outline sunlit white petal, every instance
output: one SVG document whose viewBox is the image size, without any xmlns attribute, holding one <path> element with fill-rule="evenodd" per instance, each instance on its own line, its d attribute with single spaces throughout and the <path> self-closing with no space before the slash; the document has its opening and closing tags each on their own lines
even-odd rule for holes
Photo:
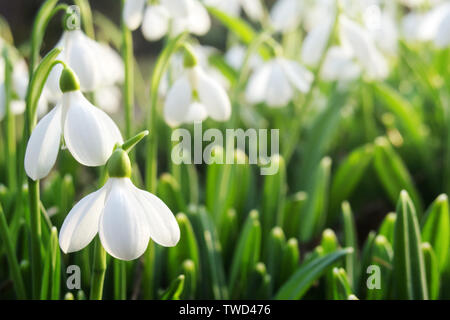
<svg viewBox="0 0 450 320">
<path fill-rule="evenodd" d="M 75 159 L 82 164 L 88 166 L 97 166 L 104 165 L 110 156 L 116 143 L 122 143 L 123 141 L 119 130 L 111 118 L 105 112 L 94 106 L 78 91 L 65 93 L 63 96 L 63 107 L 67 113 L 64 123 L 64 136 L 65 142 L 69 150 Z"/>
<path fill-rule="evenodd" d="M 169 13 L 165 7 L 161 5 L 150 5 L 146 8 L 145 12 L 142 25 L 142 31 L 145 38 L 150 41 L 154 41 L 159 39 L 163 37 L 167 33 L 169 25 L 169 21 L 170 17 Z"/>
<path fill-rule="evenodd" d="M 100 218 L 99 225 L 99 234 L 102 245 L 109 254 L 116 258 L 123 260 L 132 260 L 137 258 L 145 252 L 150 238 L 150 229 L 147 220 L 147 214 L 144 210 L 143 206 L 137 201 L 135 191 L 130 187 L 131 181 L 126 178 L 110 178 L 111 185 L 110 191 L 106 199 L 104 210 Z"/>
<path fill-rule="evenodd" d="M 105 199 L 110 187 L 111 182 L 109 180 L 106 185 L 97 191 L 90 194 L 79 201 L 70 211 L 64 221 L 59 234 L 59 243 L 61 248 L 64 253 L 68 253 L 81 250 L 89 244 L 98 232 L 99 219 L 105 204 Z"/>
<path fill-rule="evenodd" d="M 126 0 L 125 3 L 123 13 L 123 18 L 127 26 L 130 30 L 136 30 L 139 26 L 141 24 L 143 12 L 146 0 Z"/>
<path fill-rule="evenodd" d="M 192 88 L 187 77 L 188 76 L 183 76 L 176 80 L 172 87 L 168 91 L 164 107 L 164 117 L 167 123 L 172 126 L 176 126 L 184 122 L 188 113 L 190 104 L 192 99 Z"/>
<path fill-rule="evenodd" d="M 57 157 L 61 138 L 61 106 L 58 105 L 44 117 L 39 122 L 33 131 L 27 145 L 24 164 L 27 175 L 34 180 L 37 180 L 46 177 L 54 165 Z"/>
</svg>

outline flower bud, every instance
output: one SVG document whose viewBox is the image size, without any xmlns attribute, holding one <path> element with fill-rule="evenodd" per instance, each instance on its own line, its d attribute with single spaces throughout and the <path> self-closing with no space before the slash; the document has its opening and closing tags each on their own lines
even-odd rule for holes
<svg viewBox="0 0 450 320">
<path fill-rule="evenodd" d="M 131 163 L 127 152 L 120 148 L 117 148 L 112 154 L 107 163 L 107 167 L 108 173 L 110 177 L 121 178 L 127 178 L 131 177 Z"/>
<path fill-rule="evenodd" d="M 184 47 L 184 59 L 183 64 L 185 68 L 192 68 L 196 66 L 197 64 L 197 58 L 194 52 L 192 47 L 189 45 L 185 44 Z"/>
<path fill-rule="evenodd" d="M 64 67 L 61 74 L 60 79 L 60 88 L 63 93 L 67 92 L 80 90 L 80 84 L 78 78 L 74 72 L 73 70 L 68 67 Z"/>
</svg>

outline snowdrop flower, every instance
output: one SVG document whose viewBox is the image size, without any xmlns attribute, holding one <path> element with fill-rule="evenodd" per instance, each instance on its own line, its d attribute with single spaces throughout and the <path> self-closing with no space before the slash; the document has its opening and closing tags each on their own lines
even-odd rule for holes
<svg viewBox="0 0 450 320">
<path fill-rule="evenodd" d="M 344 16 L 339 17 L 340 37 L 343 45 L 351 49 L 357 60 L 369 78 L 374 79 L 382 79 L 388 76 L 389 71 L 387 62 L 383 55 L 377 48 L 374 40 L 371 34 L 362 26 Z"/>
<path fill-rule="evenodd" d="M 29 78 L 27 65 L 24 59 L 20 58 L 14 62 L 12 73 L 12 87 L 13 93 L 10 105 L 11 111 L 14 115 L 22 114 L 25 110 L 25 101 Z M 5 102 L 6 96 L 4 79 L 5 71 L 5 61 L 0 56 L 0 120 L 2 120 L 5 115 L 6 109 Z M 47 107 L 46 92 L 45 89 L 43 94 L 38 101 L 38 109 L 37 107 L 38 116 L 46 112 Z"/>
<path fill-rule="evenodd" d="M 271 10 L 270 15 L 271 21 L 273 26 L 276 31 L 285 32 L 293 30 L 297 28 L 300 24 L 302 18 L 304 7 L 304 1 L 300 0 L 278 0 L 273 6 Z"/>
<path fill-rule="evenodd" d="M 221 0 L 206 0 L 206 4 L 214 7 L 232 16 L 237 17 L 240 15 L 241 6 L 247 16 L 254 21 L 261 21 L 264 15 L 264 9 L 261 0 L 225 0 L 227 1 Z"/>
<path fill-rule="evenodd" d="M 71 210 L 64 221 L 59 234 L 59 244 L 64 253 L 79 251 L 88 245 L 98 232 L 103 247 L 113 257 L 123 260 L 132 260 L 138 258 L 145 252 L 150 239 L 163 246 L 175 246 L 180 239 L 180 229 L 172 212 L 158 197 L 146 191 L 141 190 L 134 186 L 130 179 L 131 173 L 131 165 L 127 152 L 118 147 L 113 153 L 107 164 L 109 179 L 102 188 L 80 200 Z"/>
<path fill-rule="evenodd" d="M 437 48 L 447 48 L 450 44 L 450 2 L 444 2 L 435 7 L 427 13 L 425 15 L 419 29 L 419 39 L 426 41 L 432 41 Z"/>
<path fill-rule="evenodd" d="M 325 81 L 335 81 L 348 82 L 357 79 L 361 73 L 361 69 L 358 64 L 355 63 L 353 53 L 347 48 L 335 46 L 329 48 L 325 57 L 321 70 L 321 78 Z"/>
<path fill-rule="evenodd" d="M 197 63 L 197 59 L 192 50 L 186 47 L 184 62 L 185 69 L 182 75 L 177 79 L 169 90 L 166 99 L 164 107 L 164 117 L 167 123 L 171 126 L 176 126 L 185 123 L 191 123 L 205 120 L 208 116 L 217 121 L 224 121 L 228 120 L 231 114 L 231 104 L 228 96 L 224 88 L 212 77 L 205 72 L 201 66 Z"/>
<path fill-rule="evenodd" d="M 64 31 L 62 36 L 56 47 L 63 48 L 57 59 L 66 63 L 76 74 L 80 82 L 80 89 L 84 92 L 91 92 L 105 86 L 111 86 L 115 84 L 123 82 L 124 76 L 124 68 L 122 60 L 118 53 L 108 46 L 97 42 L 89 38 L 79 29 Z M 59 81 L 63 67 L 57 64 L 52 70 L 49 75 L 46 86 L 49 92 L 49 99 L 53 102 L 58 102 L 62 94 L 59 85 Z"/>
<path fill-rule="evenodd" d="M 301 54 L 302 62 L 310 66 L 315 67 L 317 66 L 326 48 L 334 23 L 333 19 L 327 19 L 325 22 L 316 26 L 309 32 L 304 41 L 302 47 Z"/>
<path fill-rule="evenodd" d="M 150 41 L 159 40 L 170 31 L 172 35 L 176 35 L 184 31 L 188 31 L 196 35 L 204 35 L 210 30 L 211 22 L 207 11 L 198 0 L 163 0 L 158 4 L 150 4 L 145 8 L 145 0 L 126 0 L 123 12 L 123 18 L 127 26 L 131 30 L 136 30 L 142 23 L 142 31 L 145 38 Z"/>
<path fill-rule="evenodd" d="M 247 53 L 247 48 L 241 45 L 232 45 L 225 54 L 224 58 L 228 65 L 229 65 L 234 69 L 238 71 L 242 68 L 243 63 Z M 262 58 L 257 54 L 253 54 L 249 60 L 249 68 L 253 69 L 263 64 Z"/>
<path fill-rule="evenodd" d="M 79 90 L 80 86 L 76 75 L 67 67 L 62 70 L 60 85 L 63 93 L 61 102 L 39 121 L 32 133 L 28 142 L 25 155 L 25 170 L 28 176 L 34 180 L 40 179 L 48 175 L 55 163 L 62 138 L 70 152 L 77 161 L 86 166 L 99 166 L 105 164 L 111 154 L 116 143 L 121 143 L 123 140 L 120 132 L 113 120 L 104 112 L 90 103 Z"/>
<path fill-rule="evenodd" d="M 393 14 L 386 9 L 382 10 L 378 5 L 370 5 L 364 10 L 363 17 L 363 21 L 366 28 L 371 34 L 375 41 L 377 46 L 385 53 L 393 56 L 397 53 L 398 31 L 397 25 L 394 19 Z"/>
<path fill-rule="evenodd" d="M 293 97 L 295 88 L 304 93 L 309 92 L 313 78 L 313 74 L 307 69 L 298 63 L 294 61 L 279 57 L 277 57 L 265 63 L 260 67 L 251 75 L 247 85 L 245 94 L 248 102 L 255 104 L 264 102 L 271 107 L 284 107 Z"/>
</svg>

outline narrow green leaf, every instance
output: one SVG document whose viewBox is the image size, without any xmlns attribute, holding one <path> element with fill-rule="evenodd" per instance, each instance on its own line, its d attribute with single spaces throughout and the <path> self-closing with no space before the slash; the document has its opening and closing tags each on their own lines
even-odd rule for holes
<svg viewBox="0 0 450 320">
<path fill-rule="evenodd" d="M 264 182 L 262 202 L 261 213 L 262 234 L 268 234 L 272 228 L 282 223 L 282 211 L 285 199 L 287 188 L 285 163 L 283 158 L 279 155 L 271 156 L 271 163 L 277 163 L 276 165 L 279 169 L 277 173 L 273 175 L 269 175 L 265 176 Z"/>
<path fill-rule="evenodd" d="M 448 202 L 448 196 L 442 193 L 429 207 L 424 217 L 422 225 L 422 242 L 429 242 L 435 252 L 440 271 L 441 273 L 447 264 L 450 238 L 450 224 Z"/>
<path fill-rule="evenodd" d="M 287 242 L 285 249 L 283 253 L 281 267 L 280 284 L 286 282 L 292 275 L 299 265 L 300 259 L 300 253 L 298 245 L 298 242 L 296 238 L 290 238 Z"/>
<path fill-rule="evenodd" d="M 280 287 L 281 283 L 281 272 L 283 259 L 283 255 L 285 250 L 286 245 L 286 241 L 285 236 L 283 231 L 280 227 L 276 227 L 271 230 L 269 237 L 267 251 L 267 266 L 268 272 L 271 277 L 270 292 L 271 294 Z"/>
<path fill-rule="evenodd" d="M 308 197 L 305 209 L 302 213 L 300 228 L 300 235 L 299 237 L 301 241 L 306 242 L 310 240 L 313 236 L 322 231 L 324 225 L 326 221 L 329 183 L 331 164 L 331 158 L 326 157 L 322 159 L 313 176 L 314 178 L 310 186 L 307 191 Z"/>
<path fill-rule="evenodd" d="M 357 287 L 357 279 L 359 278 L 358 271 L 358 243 L 355 223 L 352 211 L 350 205 L 346 200 L 342 204 L 342 210 L 344 233 L 344 247 L 350 247 L 354 249 L 353 253 L 349 253 L 346 257 L 345 262 L 345 269 L 350 281 L 351 286 L 354 291 Z"/>
<path fill-rule="evenodd" d="M 352 290 L 350 284 L 348 280 L 348 277 L 344 269 L 335 267 L 332 271 L 333 281 L 333 299 L 336 300 L 347 300 L 350 295 L 352 294 Z"/>
<path fill-rule="evenodd" d="M 172 282 L 165 292 L 161 295 L 161 300 L 179 300 L 184 288 L 185 276 L 183 275 L 179 275 L 176 279 L 172 281 Z"/>
<path fill-rule="evenodd" d="M 397 200 L 398 195 L 403 188 L 409 193 L 415 205 L 419 212 L 422 212 L 422 202 L 414 184 L 413 180 L 406 166 L 400 157 L 392 147 L 387 138 L 383 137 L 378 137 L 375 142 L 375 154 L 374 161 L 375 169 L 386 192 L 394 204 Z"/>
<path fill-rule="evenodd" d="M 440 278 L 439 265 L 435 254 L 430 244 L 425 242 L 426 243 L 422 243 L 422 250 L 424 258 L 425 269 L 428 288 L 429 292 L 429 296 L 431 300 L 435 300 L 439 298 L 440 282 Z"/>
<path fill-rule="evenodd" d="M 246 289 L 246 297 L 250 299 L 250 298 L 255 299 L 269 299 L 270 295 L 269 294 L 270 276 L 267 271 L 265 264 L 261 262 L 258 262 L 250 274 L 249 277 L 248 285 Z"/>
<path fill-rule="evenodd" d="M 428 299 L 428 294 L 423 255 L 421 248 L 421 241 L 420 232 L 414 205 L 407 191 L 401 191 L 397 207 L 397 218 L 395 226 L 394 241 L 394 257 L 393 261 L 394 271 L 394 282 L 396 290 L 396 298 L 401 299 Z"/>
<path fill-rule="evenodd" d="M 341 163 L 337 169 L 332 181 L 330 196 L 330 216 L 327 220 L 331 222 L 337 214 L 340 206 L 343 201 L 349 198 L 357 186 L 370 164 L 373 158 L 374 150 L 373 145 L 367 144 L 352 151 Z"/>
<path fill-rule="evenodd" d="M 200 263 L 200 257 L 199 250 L 196 238 L 191 224 L 187 216 L 181 212 L 176 215 L 176 219 L 180 228 L 180 240 L 176 246 L 167 249 L 167 271 L 169 279 L 173 279 L 183 271 L 181 269 L 184 261 L 190 259 L 194 265 L 194 269 L 201 274 Z"/>
<path fill-rule="evenodd" d="M 306 263 L 302 264 L 286 283 L 282 286 L 275 296 L 275 299 L 281 300 L 286 299 L 300 299 L 307 291 L 313 283 L 315 281 L 323 275 L 325 271 L 337 261 L 353 250 L 352 248 L 346 248 L 334 252 L 314 259 Z"/>
<path fill-rule="evenodd" d="M 394 241 L 394 234 L 396 218 L 396 214 L 395 212 L 391 212 L 386 215 L 382 222 L 378 231 L 378 234 L 381 235 L 385 236 L 388 241 L 392 244 Z"/>
<path fill-rule="evenodd" d="M 232 297 L 237 297 L 247 284 L 249 275 L 260 258 L 261 242 L 261 226 L 258 217 L 259 216 L 257 211 L 252 211 L 249 215 L 244 225 L 239 239 L 237 244 L 231 266 L 229 280 L 229 290 Z"/>
<path fill-rule="evenodd" d="M 182 294 L 181 297 L 183 299 L 194 299 L 195 297 L 196 289 L 197 287 L 198 275 L 200 275 L 196 269 L 195 264 L 192 260 L 188 259 L 183 262 L 182 267 L 182 273 L 185 277 L 184 285 L 184 289 Z"/>
<path fill-rule="evenodd" d="M 391 286 L 390 287 L 392 272 L 392 265 L 393 253 L 391 244 L 388 241 L 384 235 L 378 235 L 375 239 L 373 244 L 371 260 L 370 264 L 371 268 L 365 272 L 365 276 L 368 277 L 365 284 L 367 291 L 366 298 L 369 300 L 380 300 L 389 298 Z M 372 272 L 376 272 L 373 276 L 367 273 L 368 271 Z M 380 268 L 376 270 L 372 269 L 375 267 Z"/>
<path fill-rule="evenodd" d="M 308 197 L 306 192 L 300 191 L 291 196 L 286 199 L 284 208 L 283 213 L 283 217 L 282 222 L 283 229 L 287 237 L 297 237 L 300 227 L 300 221 L 302 214 L 302 210 L 304 210 Z"/>
<path fill-rule="evenodd" d="M 181 192 L 180 185 L 173 176 L 168 173 L 161 174 L 157 188 L 157 194 L 166 204 L 172 211 L 177 213 L 180 212 L 186 212 L 187 208 Z"/>
</svg>

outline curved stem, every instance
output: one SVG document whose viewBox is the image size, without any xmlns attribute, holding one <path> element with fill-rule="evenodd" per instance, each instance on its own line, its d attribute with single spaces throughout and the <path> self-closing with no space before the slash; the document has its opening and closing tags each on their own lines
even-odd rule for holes
<svg viewBox="0 0 450 320">
<path fill-rule="evenodd" d="M 133 130 L 132 126 L 134 110 L 134 94 L 133 90 L 134 86 L 134 68 L 133 45 L 132 32 L 128 28 L 122 18 L 121 26 L 122 34 L 122 56 L 124 63 L 125 70 L 124 89 L 123 95 L 124 97 L 125 121 L 125 132 L 126 138 L 130 138 Z"/>
<path fill-rule="evenodd" d="M 4 83 L 5 99 L 5 128 L 6 148 L 5 152 L 6 156 L 7 180 L 8 186 L 11 191 L 16 192 L 17 186 L 17 175 L 16 171 L 17 167 L 16 154 L 16 140 L 15 123 L 15 119 L 14 115 L 11 110 L 12 84 L 12 65 L 9 56 L 7 47 L 5 47 L 3 54 L 5 65 Z"/>
<path fill-rule="evenodd" d="M 150 114 L 147 120 L 147 127 L 150 131 L 150 133 L 147 144 L 146 173 L 146 187 L 148 191 L 155 193 L 156 189 L 157 165 L 157 138 L 156 134 L 158 101 L 158 91 L 160 83 L 164 73 L 168 67 L 170 58 L 181 46 L 187 36 L 187 33 L 183 33 L 169 41 L 165 48 L 158 58 L 153 73 L 151 84 L 150 99 L 151 99 L 150 110 Z"/>
<path fill-rule="evenodd" d="M 38 63 L 39 59 L 39 54 L 46 28 L 49 22 L 55 14 L 62 10 L 67 10 L 68 6 L 65 4 L 61 4 L 56 7 L 58 0 L 47 0 L 40 8 L 33 25 L 31 40 L 31 51 L 29 68 L 30 70 L 30 79 L 32 75 L 35 68 Z"/>
</svg>

